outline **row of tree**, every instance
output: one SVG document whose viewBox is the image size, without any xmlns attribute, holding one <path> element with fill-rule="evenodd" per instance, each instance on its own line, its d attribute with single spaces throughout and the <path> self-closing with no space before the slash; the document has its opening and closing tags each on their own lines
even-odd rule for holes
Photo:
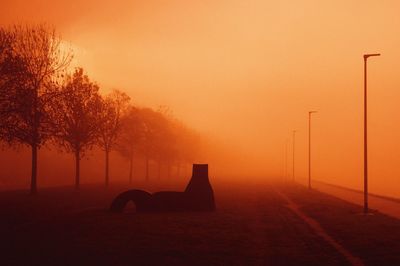
<svg viewBox="0 0 400 266">
<path fill-rule="evenodd" d="M 112 150 L 117 151 L 130 161 L 130 181 L 132 181 L 133 161 L 134 154 L 140 154 L 146 161 L 146 177 L 148 180 L 149 160 L 157 161 L 159 168 L 162 163 L 168 165 L 168 174 L 173 163 L 179 170 L 181 163 L 193 162 L 199 139 L 198 135 L 179 122 L 173 119 L 166 108 L 155 111 L 149 108 L 139 108 L 131 105 L 129 95 L 117 89 L 104 96 L 99 93 L 99 86 L 87 76 L 82 68 L 77 68 L 73 73 L 69 73 L 69 66 L 73 58 L 73 53 L 65 45 L 53 29 L 45 25 L 16 25 L 8 28 L 0 28 L 0 140 L 13 148 L 22 145 L 30 147 L 32 154 L 31 193 L 37 193 L 37 159 L 38 150 L 45 145 L 54 145 L 74 155 L 76 164 L 75 186 L 79 189 L 80 181 L 80 160 L 87 152 L 96 146 L 101 148 L 105 154 L 105 185 L 109 185 L 109 155 Z"/>
</svg>

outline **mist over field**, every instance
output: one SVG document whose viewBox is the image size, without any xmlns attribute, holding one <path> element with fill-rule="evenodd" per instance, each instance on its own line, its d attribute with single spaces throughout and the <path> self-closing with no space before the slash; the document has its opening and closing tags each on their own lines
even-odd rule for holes
<svg viewBox="0 0 400 266">
<path fill-rule="evenodd" d="M 400 4 L 396 1 L 387 1 L 379 4 L 374 1 L 339 1 L 324 3 L 315 0 L 297 1 L 203 1 L 199 2 L 175 1 L 63 1 L 6 1 L 2 3 L 0 25 L 45 22 L 56 27 L 65 42 L 74 49 L 74 58 L 70 68 L 82 65 L 91 78 L 99 84 L 101 93 L 106 93 L 116 88 L 128 93 L 134 105 L 156 108 L 161 105 L 169 107 L 175 117 L 200 133 L 209 145 L 203 145 L 205 152 L 197 161 L 209 163 L 211 171 L 215 176 L 229 178 L 281 178 L 292 173 L 292 130 L 296 130 L 295 176 L 299 182 L 305 182 L 308 174 L 308 132 L 307 115 L 309 110 L 319 110 L 313 117 L 313 131 L 312 162 L 314 179 L 361 190 L 363 173 L 362 112 L 363 52 L 380 52 L 382 56 L 371 60 L 369 67 L 369 151 L 370 192 L 399 197 L 400 157 L 399 125 L 396 121 L 400 111 L 398 105 L 400 80 L 398 76 L 400 38 L 397 31 L 400 25 L 398 14 Z M 43 184 L 72 184 L 73 164 L 71 156 L 42 148 L 39 153 L 39 181 Z M 28 150 L 17 153 L 6 148 L 1 153 L 1 182 L 7 186 L 28 184 L 30 165 Z M 101 170 L 102 154 L 82 160 L 83 182 L 102 182 Z M 113 179 L 124 180 L 127 170 L 126 162 L 115 153 L 111 157 Z M 138 159 L 136 163 L 140 179 L 143 163 Z M 285 148 L 286 144 L 288 157 L 285 169 Z"/>
<path fill-rule="evenodd" d="M 400 2 L 393 0 L 318 1 L 212 0 L 193 1 L 175 0 L 59 0 L 4 0 L 0 7 L 0 265 L 174 265 L 278 265 L 365 266 L 400 265 L 400 124 L 396 121 L 400 113 L 400 49 Z"/>
</svg>

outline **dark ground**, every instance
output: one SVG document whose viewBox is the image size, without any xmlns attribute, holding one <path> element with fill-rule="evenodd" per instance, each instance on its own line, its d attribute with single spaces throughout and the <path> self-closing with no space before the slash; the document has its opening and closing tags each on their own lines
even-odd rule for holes
<svg viewBox="0 0 400 266">
<path fill-rule="evenodd" d="M 360 258 L 367 265 L 400 265 L 400 221 L 377 213 L 371 216 L 358 215 L 362 210 L 359 206 L 351 204 L 333 197 L 295 185 L 269 184 L 248 185 L 215 185 L 217 211 L 212 213 L 175 213 L 143 214 L 132 212 L 121 214 L 109 213 L 107 209 L 113 197 L 125 188 L 113 187 L 107 190 L 100 186 L 87 186 L 76 192 L 71 188 L 57 188 L 41 190 L 35 198 L 22 191 L 0 192 L 0 246 L 1 254 L 0 265 L 349 265 L 345 258 L 327 242 L 315 233 L 313 229 L 288 208 L 285 201 L 276 193 L 276 189 L 282 192 L 299 205 L 304 213 L 317 221 L 326 232 L 353 255 Z"/>
</svg>

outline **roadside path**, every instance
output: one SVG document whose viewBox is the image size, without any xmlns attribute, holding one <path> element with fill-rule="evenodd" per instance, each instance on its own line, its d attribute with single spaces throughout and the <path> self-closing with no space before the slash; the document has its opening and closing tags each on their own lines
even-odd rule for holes
<svg viewBox="0 0 400 266">
<path fill-rule="evenodd" d="M 355 204 L 362 206 L 364 198 L 363 197 L 363 192 L 359 191 L 348 189 L 320 182 L 314 182 L 313 187 L 317 190 L 326 193 Z M 395 218 L 400 219 L 400 201 L 392 200 L 370 194 L 368 200 L 369 198 L 369 208 L 372 210 L 377 210 L 380 212 Z"/>
<path fill-rule="evenodd" d="M 286 201 L 287 207 L 312 228 L 316 234 L 322 238 L 333 247 L 346 258 L 349 263 L 354 266 L 363 266 L 364 264 L 361 259 L 357 257 L 352 254 L 325 231 L 317 221 L 303 213 L 297 204 L 292 201 L 288 196 L 279 190 L 275 188 L 275 191 L 280 197 Z"/>
</svg>

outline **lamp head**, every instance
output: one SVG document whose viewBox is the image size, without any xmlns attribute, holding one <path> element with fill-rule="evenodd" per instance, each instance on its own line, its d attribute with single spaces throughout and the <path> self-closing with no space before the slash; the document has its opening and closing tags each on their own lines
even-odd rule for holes
<svg viewBox="0 0 400 266">
<path fill-rule="evenodd" d="M 382 54 L 376 53 L 372 54 L 365 54 L 363 55 L 364 59 L 366 59 L 373 56 L 379 56 Z"/>
</svg>

